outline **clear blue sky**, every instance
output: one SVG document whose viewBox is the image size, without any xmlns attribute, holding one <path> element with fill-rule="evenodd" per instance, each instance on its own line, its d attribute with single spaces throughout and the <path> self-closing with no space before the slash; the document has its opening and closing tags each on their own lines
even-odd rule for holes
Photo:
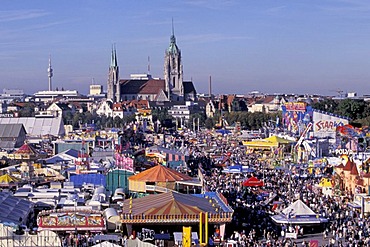
<svg viewBox="0 0 370 247">
<path fill-rule="evenodd" d="M 105 90 L 112 44 L 116 44 L 121 79 L 128 78 L 131 73 L 147 73 L 149 55 L 151 74 L 155 77 L 163 77 L 164 52 L 168 46 L 171 33 L 171 21 L 173 17 L 177 43 L 182 52 L 184 73 L 184 79 L 188 80 L 192 79 L 199 93 L 208 93 L 209 76 L 212 76 L 213 93 L 244 93 L 256 90 L 268 93 L 318 93 L 328 95 L 336 95 L 336 90 L 340 89 L 347 92 L 355 91 L 361 94 L 370 94 L 370 22 L 370 1 L 364 0 L 253 0 L 186 0 L 182 1 L 164 0 L 65 0 L 59 1 L 31 0 L 2 0 L 0 12 L 0 88 L 23 89 L 28 93 L 47 89 L 47 70 L 49 54 L 51 55 L 54 72 L 53 87 L 68 89 L 76 89 L 82 93 L 87 93 L 93 77 L 96 84 L 103 84 Z"/>
</svg>

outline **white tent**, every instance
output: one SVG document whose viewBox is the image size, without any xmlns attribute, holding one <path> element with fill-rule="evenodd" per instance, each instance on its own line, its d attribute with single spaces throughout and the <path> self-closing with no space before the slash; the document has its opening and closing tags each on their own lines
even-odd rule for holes
<svg viewBox="0 0 370 247">
<path fill-rule="evenodd" d="M 304 203 L 300 200 L 298 200 L 296 201 L 282 211 L 282 214 L 286 215 L 288 217 L 307 216 L 315 216 L 315 218 L 317 214 Z"/>
<path fill-rule="evenodd" d="M 92 246 L 93 247 L 119 247 L 121 246 L 107 241 L 103 241 L 105 242 L 102 242 Z"/>
<path fill-rule="evenodd" d="M 296 201 L 286 208 L 279 214 L 271 217 L 274 222 L 278 224 L 296 224 L 300 225 L 305 224 L 319 224 L 329 221 L 325 218 L 321 217 L 317 214 L 304 203 L 300 200 Z"/>
</svg>

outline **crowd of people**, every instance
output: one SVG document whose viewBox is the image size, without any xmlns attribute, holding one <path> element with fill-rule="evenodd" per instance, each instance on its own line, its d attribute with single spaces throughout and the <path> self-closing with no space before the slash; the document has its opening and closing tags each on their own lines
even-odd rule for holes
<svg viewBox="0 0 370 247">
<path fill-rule="evenodd" d="M 208 147 L 215 147 L 212 155 L 203 145 L 193 145 L 189 147 L 191 155 L 196 158 L 204 176 L 206 190 L 223 194 L 234 211 L 233 220 L 225 234 L 225 241 L 233 241 L 239 246 L 293 246 L 298 244 L 302 246 L 309 246 L 308 234 L 319 234 L 322 238 L 323 246 L 365 246 L 370 244 L 370 233 L 368 229 L 370 225 L 370 219 L 363 216 L 358 208 L 351 207 L 349 203 L 353 200 L 353 194 L 344 192 L 339 196 L 334 193 L 330 195 L 322 193 L 318 185 L 323 177 L 331 179 L 334 169 L 325 169 L 325 163 L 320 169 L 320 173 L 312 172 L 306 166 L 286 164 L 282 167 L 273 165 L 264 158 L 262 152 L 247 153 L 245 149 L 241 144 L 224 137 L 198 134 L 198 143 L 207 143 Z M 271 216 L 278 213 L 298 199 L 302 201 L 321 217 L 327 218 L 328 223 L 317 226 L 293 225 L 278 225 L 271 221 Z M 242 182 L 253 176 L 265 182 L 263 187 L 244 187 Z M 237 165 L 237 163 L 247 167 L 246 171 L 234 172 L 229 173 L 224 170 L 225 166 Z M 288 232 L 298 232 L 298 240 L 283 237 Z"/>
</svg>

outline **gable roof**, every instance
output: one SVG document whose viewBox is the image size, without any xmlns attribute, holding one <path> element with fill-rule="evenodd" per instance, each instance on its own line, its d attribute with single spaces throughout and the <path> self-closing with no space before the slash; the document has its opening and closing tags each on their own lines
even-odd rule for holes
<svg viewBox="0 0 370 247">
<path fill-rule="evenodd" d="M 11 223 L 20 224 L 24 222 L 27 218 L 30 212 L 34 205 L 34 203 L 24 199 L 20 199 L 11 195 L 8 193 L 4 192 L 0 192 L 0 221 L 3 223 Z"/>
<path fill-rule="evenodd" d="M 160 90 L 157 95 L 155 99 L 157 100 L 155 101 L 169 101 L 169 100 L 166 94 L 163 90 Z"/>
<path fill-rule="evenodd" d="M 258 100 L 257 101 L 256 103 L 259 104 L 272 104 L 275 98 L 275 96 L 268 95 Z"/>
<path fill-rule="evenodd" d="M 26 133 L 25 129 L 22 123 L 19 123 L 15 124 L 0 124 L 0 138 L 6 138 L 8 137 L 17 138 L 22 130 Z"/>
<path fill-rule="evenodd" d="M 64 130 L 64 125 L 62 117 L 21 117 L 17 118 L 0 118 L 0 124 L 23 124 L 26 131 L 29 136 L 41 136 L 48 135 L 59 136 L 63 136 L 65 131 Z"/>
<path fill-rule="evenodd" d="M 120 80 L 121 88 L 121 93 L 124 94 L 157 94 L 161 88 L 163 91 L 165 88 L 165 81 L 162 79 L 150 79 L 148 80 L 136 79 L 128 80 Z"/>
<path fill-rule="evenodd" d="M 183 81 L 184 93 L 187 94 L 194 92 L 192 93 L 196 94 L 196 90 L 192 81 Z"/>
</svg>

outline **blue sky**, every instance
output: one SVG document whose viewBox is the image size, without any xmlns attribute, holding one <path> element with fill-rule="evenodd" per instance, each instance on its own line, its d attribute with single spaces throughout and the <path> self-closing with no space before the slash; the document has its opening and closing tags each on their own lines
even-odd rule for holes
<svg viewBox="0 0 370 247">
<path fill-rule="evenodd" d="M 61 1 L 29 0 L 2 0 L 0 13 L 0 88 L 24 89 L 27 94 L 47 89 L 47 73 L 48 59 L 50 54 L 54 71 L 53 86 L 66 89 L 76 89 L 82 93 L 87 93 L 92 80 L 97 84 L 103 84 L 105 90 L 112 44 L 116 46 L 121 79 L 127 79 L 131 73 L 146 73 L 148 69 L 148 57 L 150 57 L 150 72 L 155 77 L 163 77 L 164 51 L 168 46 L 172 30 L 171 23 L 173 18 L 177 43 L 182 52 L 184 73 L 184 80 L 192 79 L 199 93 L 207 93 L 210 75 L 214 93 L 233 93 L 242 94 L 256 90 L 267 93 L 316 93 L 335 96 L 338 89 L 348 92 L 356 92 L 360 95 L 370 93 L 370 1 L 362 0 L 253 0 L 186 0 L 182 1 L 162 0 L 106 0 L 65 0 Z"/>
</svg>

